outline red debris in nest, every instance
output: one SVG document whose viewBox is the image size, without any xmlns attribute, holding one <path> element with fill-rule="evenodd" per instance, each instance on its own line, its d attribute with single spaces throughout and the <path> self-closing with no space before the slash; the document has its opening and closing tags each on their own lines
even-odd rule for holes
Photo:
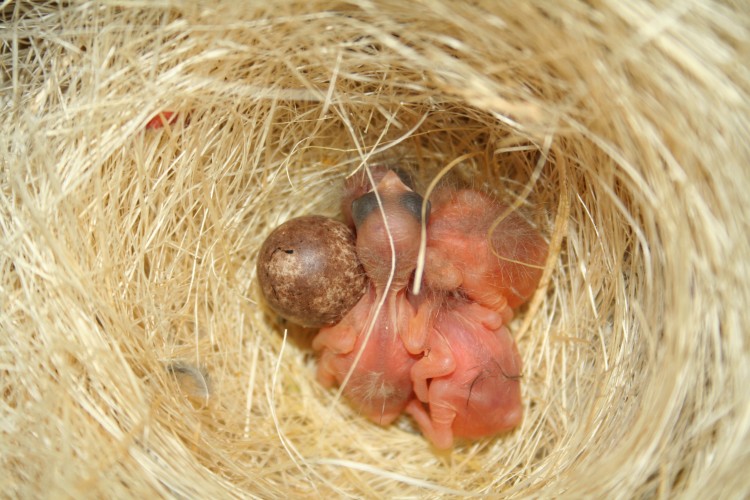
<svg viewBox="0 0 750 500">
<path fill-rule="evenodd" d="M 151 119 L 146 125 L 146 129 L 158 129 L 162 128 L 166 124 L 173 124 L 176 120 L 178 116 L 176 112 L 172 111 L 163 111 L 158 114 Z"/>
</svg>

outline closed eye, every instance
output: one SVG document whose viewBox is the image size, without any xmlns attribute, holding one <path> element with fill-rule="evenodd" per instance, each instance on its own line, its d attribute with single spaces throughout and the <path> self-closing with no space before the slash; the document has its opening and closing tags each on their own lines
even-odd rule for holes
<svg viewBox="0 0 750 500">
<path fill-rule="evenodd" d="M 404 193 L 400 198 L 399 201 L 402 207 L 406 209 L 409 213 L 415 217 L 417 221 L 421 223 L 421 216 L 423 200 L 422 196 L 412 191 Z M 429 221 L 429 216 L 431 207 L 429 201 L 427 203 L 427 218 Z"/>
<path fill-rule="evenodd" d="M 376 195 L 374 191 L 372 191 L 356 199 L 352 203 L 352 217 L 357 228 L 359 228 L 364 221 L 374 210 L 378 208 L 378 203 Z"/>
</svg>

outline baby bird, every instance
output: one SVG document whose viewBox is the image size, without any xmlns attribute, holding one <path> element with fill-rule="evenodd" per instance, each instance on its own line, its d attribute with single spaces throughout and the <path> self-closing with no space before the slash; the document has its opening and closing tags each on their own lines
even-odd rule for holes
<svg viewBox="0 0 750 500">
<path fill-rule="evenodd" d="M 547 252 L 547 245 L 540 233 L 515 212 L 509 214 L 489 233 L 496 220 L 502 215 L 507 208 L 488 195 L 471 189 L 451 190 L 446 189 L 436 194 L 427 231 L 428 237 L 425 258 L 424 279 L 426 286 L 434 290 L 451 291 L 458 290 L 471 300 L 501 314 L 506 323 L 513 317 L 512 310 L 528 300 L 538 284 Z"/>
<path fill-rule="evenodd" d="M 409 402 L 406 410 L 415 420 L 424 435 L 439 449 L 447 449 L 453 445 L 454 437 L 474 439 L 493 435 L 513 428 L 520 423 L 523 413 L 520 389 L 521 359 L 514 340 L 507 329 L 500 314 L 466 299 L 447 296 L 443 302 L 435 298 L 425 301 L 419 309 L 428 308 L 427 316 L 434 316 L 434 321 L 427 322 L 428 330 L 423 348 L 425 355 L 412 366 L 411 373 L 416 399 Z"/>
<path fill-rule="evenodd" d="M 411 190 L 414 190 L 413 181 L 409 174 L 402 170 L 397 168 L 391 168 L 383 164 L 377 164 L 369 168 L 370 175 L 363 169 L 359 170 L 346 179 L 344 183 L 341 205 L 341 210 L 345 223 L 351 227 L 355 227 L 352 211 L 353 202 L 373 190 L 373 185 L 370 181 L 370 176 L 374 181 L 375 185 L 379 184 L 383 177 L 390 172 L 396 174 L 404 185 Z"/>
<path fill-rule="evenodd" d="M 446 449 L 453 445 L 454 437 L 474 439 L 489 436 L 512 429 L 520 423 L 523 413 L 520 388 L 522 363 L 515 341 L 504 325 L 513 318 L 513 309 L 528 300 L 538 283 L 548 248 L 542 236 L 517 214 L 512 213 L 500 221 L 491 234 L 490 228 L 506 209 L 488 195 L 468 189 L 444 190 L 437 194 L 427 230 L 428 235 L 424 278 L 426 289 L 422 297 L 411 299 L 419 308 L 403 341 L 410 354 L 424 354 L 412 367 L 411 375 L 416 398 L 408 403 L 406 410 L 415 420 L 424 434 L 437 448 Z"/>
<path fill-rule="evenodd" d="M 407 298 L 407 286 L 415 267 L 418 253 L 422 197 L 410 190 L 394 171 L 387 171 L 380 177 L 375 189 L 352 201 L 350 214 L 357 231 L 356 247 L 359 258 L 371 282 L 367 292 L 354 307 L 338 324 L 322 328 L 313 341 L 313 348 L 321 353 L 317 374 L 318 380 L 327 387 L 343 383 L 353 365 L 353 371 L 344 388 L 344 393 L 360 412 L 377 423 L 385 426 L 395 420 L 414 397 L 411 379 L 411 368 L 420 356 L 408 353 L 400 337 L 407 331 L 416 311 Z"/>
</svg>

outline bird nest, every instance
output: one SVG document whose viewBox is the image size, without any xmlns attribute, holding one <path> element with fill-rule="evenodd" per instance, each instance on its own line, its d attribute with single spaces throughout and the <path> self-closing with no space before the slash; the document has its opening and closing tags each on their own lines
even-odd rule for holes
<svg viewBox="0 0 750 500">
<path fill-rule="evenodd" d="M 436 0 L 409 6 L 401 2 L 131 2 L 6 2 L 1 5 L 0 248 L 0 482 L 9 496 L 143 497 L 314 496 L 398 497 L 459 495 L 624 497 L 683 494 L 693 497 L 747 495 L 750 424 L 748 313 L 750 190 L 748 17 L 739 4 L 701 0 L 694 2 L 456 2 Z M 342 180 L 357 168 L 384 163 L 408 170 L 423 187 L 445 170 L 452 181 L 488 192 L 521 212 L 544 236 L 551 249 L 538 290 L 510 325 L 523 359 L 524 422 L 512 432 L 436 451 L 406 416 L 389 427 L 375 425 L 316 382 L 310 331 L 283 322 L 262 303 L 254 262 L 265 236 L 281 222 L 304 213 L 338 217 Z"/>
</svg>

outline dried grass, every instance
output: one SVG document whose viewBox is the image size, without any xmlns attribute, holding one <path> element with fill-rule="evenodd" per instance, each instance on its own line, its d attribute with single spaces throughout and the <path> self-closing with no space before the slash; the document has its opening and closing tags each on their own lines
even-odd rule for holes
<svg viewBox="0 0 750 500">
<path fill-rule="evenodd" d="M 750 492 L 750 407 L 749 374 L 750 190 L 750 23 L 745 3 L 712 1 L 548 2 L 354 1 L 192 2 L 184 1 L 6 2 L 0 15 L 0 120 L 0 484 L 8 497 L 297 496 L 428 497 L 493 494 L 505 497 L 741 496 Z M 260 303 L 253 262 L 266 233 L 283 220 L 303 213 L 335 214 L 342 177 L 364 163 L 389 161 L 413 170 L 425 186 L 438 171 L 464 154 L 457 176 L 519 204 L 549 239 L 553 251 L 541 289 L 513 326 L 524 360 L 525 421 L 515 433 L 435 453 L 405 417 L 390 429 L 374 426 L 315 383 L 308 333 L 280 324 Z M 149 119 L 164 110 L 177 110 L 180 119 L 160 130 L 144 130 Z"/>
</svg>

